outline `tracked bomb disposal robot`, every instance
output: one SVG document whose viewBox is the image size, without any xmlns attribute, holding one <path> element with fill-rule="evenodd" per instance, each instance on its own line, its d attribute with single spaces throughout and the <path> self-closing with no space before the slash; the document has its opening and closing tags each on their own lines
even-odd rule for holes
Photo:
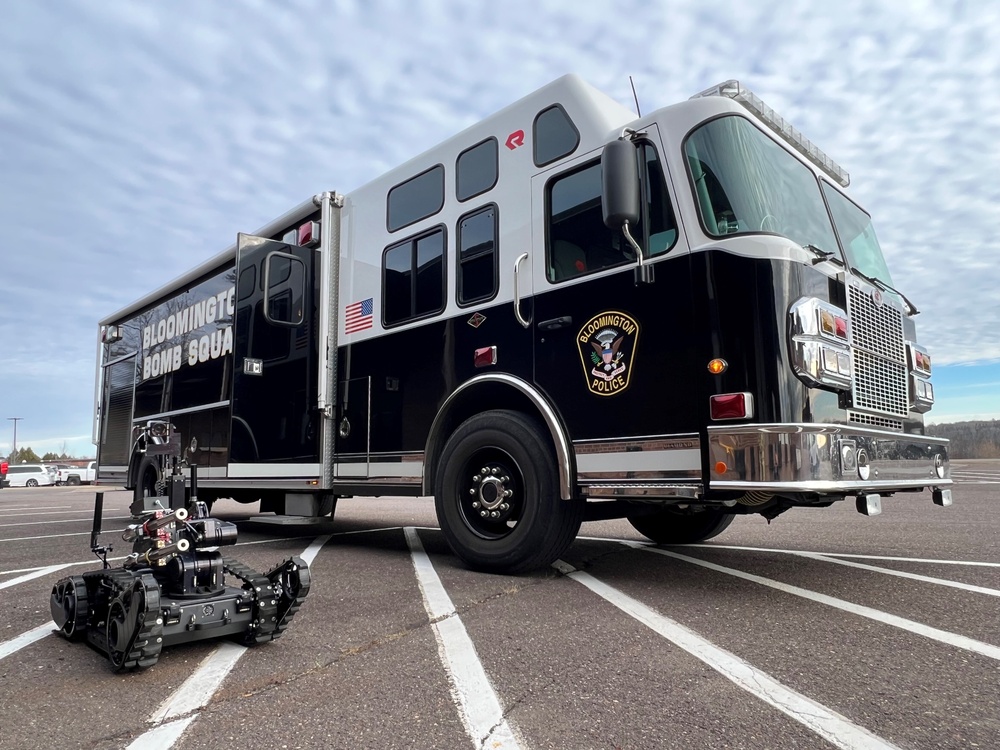
<svg viewBox="0 0 1000 750">
<path fill-rule="evenodd" d="M 282 635 L 310 589 L 310 575 L 305 561 L 293 556 L 263 575 L 236 561 L 225 558 L 214 548 L 237 543 L 236 524 L 211 517 L 206 503 L 197 500 L 197 466 L 190 466 L 190 494 L 187 490 L 180 462 L 172 455 L 167 497 L 137 498 L 130 508 L 134 520 L 121 537 L 132 544 L 132 552 L 120 567 L 111 567 L 106 559 L 113 547 L 98 545 L 103 507 L 103 492 L 96 492 L 91 548 L 103 561 L 103 569 L 61 579 L 52 588 L 50 603 L 53 619 L 61 634 L 72 641 L 83 640 L 107 655 L 114 671 L 149 668 L 157 663 L 162 647 L 212 638 L 229 637 L 247 646 L 271 641 Z M 238 580 L 238 585 L 226 585 L 225 576 Z"/>
</svg>

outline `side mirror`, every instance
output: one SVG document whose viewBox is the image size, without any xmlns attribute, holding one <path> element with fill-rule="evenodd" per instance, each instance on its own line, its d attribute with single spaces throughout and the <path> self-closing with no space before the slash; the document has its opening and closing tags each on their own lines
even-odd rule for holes
<svg viewBox="0 0 1000 750">
<path fill-rule="evenodd" d="M 604 224 L 611 229 L 620 229 L 627 221 L 630 226 L 634 226 L 639 222 L 640 208 L 639 179 L 635 147 L 630 141 L 616 140 L 605 145 L 602 155 L 602 205 Z"/>
</svg>

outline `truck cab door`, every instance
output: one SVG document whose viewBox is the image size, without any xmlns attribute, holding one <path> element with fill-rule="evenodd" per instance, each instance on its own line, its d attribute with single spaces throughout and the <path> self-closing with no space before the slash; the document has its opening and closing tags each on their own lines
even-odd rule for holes
<svg viewBox="0 0 1000 750">
<path fill-rule="evenodd" d="M 561 415 L 573 441 L 619 441 L 634 435 L 660 435 L 677 430 L 674 417 L 690 407 L 674 395 L 691 389 L 680 389 L 672 362 L 690 329 L 690 285 L 684 260 L 674 261 L 682 244 L 669 195 L 668 184 L 655 129 L 651 126 L 645 139 L 635 145 L 642 187 L 642 218 L 634 233 L 643 250 L 646 265 L 656 268 L 652 282 L 637 280 L 638 257 L 621 232 L 604 226 L 602 210 L 601 150 L 583 155 L 535 177 L 532 184 L 533 244 L 535 248 L 535 383 L 548 395 Z"/>
<path fill-rule="evenodd" d="M 317 408 L 318 313 L 317 308 L 318 254 L 316 250 L 240 233 L 238 243 L 230 463 L 315 463 L 319 461 L 320 417 Z"/>
</svg>

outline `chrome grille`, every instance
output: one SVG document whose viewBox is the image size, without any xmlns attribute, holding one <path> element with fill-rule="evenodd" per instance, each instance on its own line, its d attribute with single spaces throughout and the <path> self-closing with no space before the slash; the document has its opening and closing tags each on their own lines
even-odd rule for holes
<svg viewBox="0 0 1000 750">
<path fill-rule="evenodd" d="M 897 432 L 902 432 L 903 428 L 903 421 L 891 419 L 872 415 L 849 411 L 848 413 L 850 422 L 859 424 L 888 429 Z"/>
<path fill-rule="evenodd" d="M 889 304 L 877 305 L 872 298 L 871 294 L 848 284 L 849 296 L 849 311 L 851 316 L 852 340 L 853 345 L 896 362 L 905 362 L 905 346 L 902 327 L 902 312 Z"/>
<path fill-rule="evenodd" d="M 850 339 L 853 349 L 853 406 L 860 410 L 901 417 L 907 416 L 909 408 L 905 346 L 901 311 L 887 301 L 877 305 L 870 291 L 854 286 L 848 281 L 848 309 L 850 317 Z"/>
</svg>

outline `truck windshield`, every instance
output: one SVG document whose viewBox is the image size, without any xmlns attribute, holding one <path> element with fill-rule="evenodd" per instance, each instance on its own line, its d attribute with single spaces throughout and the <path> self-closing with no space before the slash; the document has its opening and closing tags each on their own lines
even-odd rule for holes
<svg viewBox="0 0 1000 750">
<path fill-rule="evenodd" d="M 827 183 L 823 183 L 822 188 L 831 210 L 835 226 L 850 267 L 869 277 L 876 278 L 891 286 L 893 283 L 868 214 Z"/>
<path fill-rule="evenodd" d="M 764 233 L 781 235 L 803 246 L 811 245 L 819 250 L 839 256 L 837 241 L 814 173 L 781 146 L 743 117 L 730 115 L 707 122 L 692 132 L 685 144 L 685 152 L 703 225 L 710 236 L 719 237 L 737 234 Z"/>
</svg>

